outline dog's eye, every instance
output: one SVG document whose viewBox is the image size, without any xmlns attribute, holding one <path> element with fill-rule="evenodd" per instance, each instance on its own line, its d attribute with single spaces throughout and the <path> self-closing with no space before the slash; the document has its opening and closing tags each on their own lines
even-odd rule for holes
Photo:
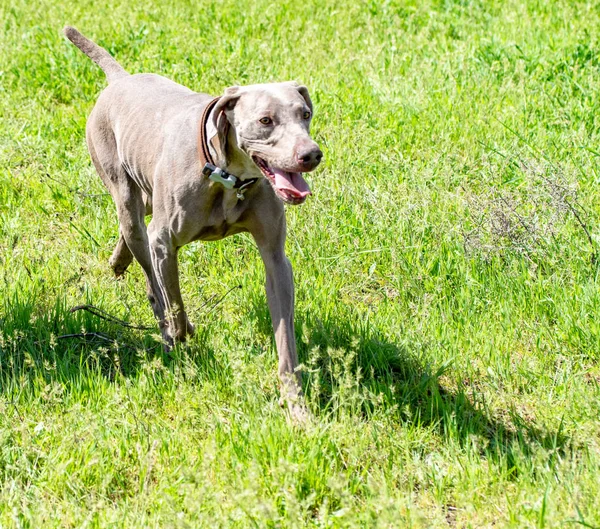
<svg viewBox="0 0 600 529">
<path fill-rule="evenodd" d="M 303 119 L 307 120 L 310 119 L 311 115 L 312 114 L 308 111 L 305 111 L 303 114 Z"/>
<path fill-rule="evenodd" d="M 261 123 L 265 125 L 269 125 L 273 122 L 271 118 L 267 117 L 264 117 L 259 120 L 260 122 Z"/>
</svg>

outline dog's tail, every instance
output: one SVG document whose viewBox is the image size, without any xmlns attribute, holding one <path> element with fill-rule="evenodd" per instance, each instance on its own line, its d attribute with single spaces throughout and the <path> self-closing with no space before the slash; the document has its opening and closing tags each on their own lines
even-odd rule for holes
<svg viewBox="0 0 600 529">
<path fill-rule="evenodd" d="M 105 73 L 109 83 L 125 76 L 129 75 L 122 67 L 106 50 L 84 36 L 77 30 L 70 26 L 66 26 L 63 31 L 67 38 L 84 53 L 100 66 Z"/>
</svg>

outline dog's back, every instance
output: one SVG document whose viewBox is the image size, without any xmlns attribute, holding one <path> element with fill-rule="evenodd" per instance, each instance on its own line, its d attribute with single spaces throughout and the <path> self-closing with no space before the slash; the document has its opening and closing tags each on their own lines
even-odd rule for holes
<svg viewBox="0 0 600 529">
<path fill-rule="evenodd" d="M 68 25 L 64 30 L 66 37 L 103 69 L 109 84 L 100 94 L 87 122 L 86 135 L 89 150 L 97 167 L 123 167 L 144 193 L 151 196 L 157 164 L 163 153 L 177 152 L 178 163 L 195 167 L 197 163 L 196 142 L 198 116 L 211 97 L 205 94 L 201 94 L 159 75 L 146 73 L 129 75 L 108 52 Z M 104 174 L 112 171 L 103 171 L 99 169 L 99 173 L 109 188 L 115 184 Z M 178 145 L 169 145 L 174 141 Z"/>
</svg>

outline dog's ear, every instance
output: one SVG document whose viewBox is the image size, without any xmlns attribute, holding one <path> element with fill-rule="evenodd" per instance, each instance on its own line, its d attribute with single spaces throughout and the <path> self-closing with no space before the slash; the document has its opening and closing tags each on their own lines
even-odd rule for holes
<svg viewBox="0 0 600 529">
<path fill-rule="evenodd" d="M 214 112 L 215 125 L 217 125 L 217 121 L 220 114 L 229 111 L 233 110 L 237 101 L 241 95 L 241 89 L 239 86 L 227 87 L 215 107 Z"/>
<path fill-rule="evenodd" d="M 233 110 L 241 94 L 241 90 L 239 86 L 234 86 L 225 89 L 223 94 L 215 106 L 213 113 L 213 123 L 217 131 L 218 137 L 218 156 L 221 160 L 217 163 L 227 163 L 226 156 L 226 148 L 228 132 L 230 124 L 228 119 L 227 112 Z"/>
<path fill-rule="evenodd" d="M 302 96 L 305 100 L 307 104 L 311 111 L 312 113 L 313 109 L 313 106 L 309 93 L 307 86 L 301 85 L 295 81 L 291 81 L 290 84 L 292 84 L 298 91 Z"/>
</svg>

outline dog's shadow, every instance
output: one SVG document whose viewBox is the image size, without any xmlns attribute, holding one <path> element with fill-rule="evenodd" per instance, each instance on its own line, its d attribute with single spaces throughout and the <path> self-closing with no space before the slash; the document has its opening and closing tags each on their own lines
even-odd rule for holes
<svg viewBox="0 0 600 529">
<path fill-rule="evenodd" d="M 528 455 L 540 447 L 560 454 L 567 449 L 569 440 L 560 427 L 554 432 L 548 431 L 511 409 L 496 415 L 487 410 L 482 394 L 472 381 L 451 382 L 454 377 L 444 377 L 444 373 L 451 374 L 452 363 L 432 365 L 425 359 L 435 357 L 429 353 L 427 344 L 408 343 L 400 344 L 391 343 L 366 322 L 321 320 L 300 312 L 296 317 L 296 332 L 299 360 L 304 367 L 303 384 L 307 400 L 317 414 L 325 414 L 345 405 L 368 418 L 378 408 L 385 407 L 397 417 L 399 423 L 407 426 L 433 429 L 443 438 L 456 440 L 463 447 L 470 445 L 470 450 L 477 450 L 482 456 L 504 464 L 508 475 L 517 475 L 519 471 L 519 456 Z M 260 303 L 254 303 L 252 315 L 258 319 L 260 332 L 271 333 L 269 314 Z"/>
<path fill-rule="evenodd" d="M 442 375 L 452 369 L 452 365 L 433 366 L 424 359 L 435 357 L 427 353 L 427 345 L 412 343 L 394 344 L 366 322 L 321 320 L 301 312 L 296 315 L 296 329 L 299 358 L 304 367 L 304 388 L 308 403 L 316 413 L 325 416 L 341 408 L 368 417 L 383 406 L 397 417 L 399 424 L 436 430 L 441 437 L 456 439 L 463 447 L 470 443 L 492 460 L 503 460 L 510 474 L 518 473 L 517 454 L 528 455 L 538 446 L 561 454 L 568 446 L 569 440 L 560 427 L 554 432 L 547 431 L 513 410 L 499 417 L 489 413 L 472 383 L 444 384 Z M 74 380 L 80 378 L 82 365 L 97 371 L 110 380 L 133 376 L 155 359 L 160 359 L 166 368 L 192 361 L 195 371 L 209 377 L 224 376 L 229 369 L 208 346 L 210 328 L 199 329 L 194 341 L 202 346 L 202 354 L 192 354 L 184 348 L 168 353 L 164 351 L 159 337 L 149 332 L 136 332 L 98 321 L 95 316 L 83 312 L 72 314 L 59 301 L 49 310 L 40 311 L 34 302 L 14 301 L 0 323 L 2 327 L 0 347 L 0 386 L 5 386 L 25 371 L 33 369 L 49 380 Z M 250 303 L 250 317 L 255 320 L 260 333 L 272 337 L 271 321 L 264 299 L 257 298 Z"/>
<path fill-rule="evenodd" d="M 157 359 L 165 368 L 184 367 L 178 371 L 185 377 L 187 373 L 198 373 L 205 377 L 217 377 L 226 374 L 229 368 L 210 347 L 207 337 L 211 328 L 199 328 L 193 342 L 201 345 L 202 354 L 196 354 L 183 344 L 168 352 L 164 349 L 158 328 L 138 330 L 102 319 L 96 315 L 85 311 L 71 312 L 59 298 L 52 307 L 41 310 L 35 301 L 22 301 L 15 297 L 7 306 L 4 317 L 0 317 L 0 391 L 13 379 L 32 370 L 41 375 L 49 382 L 56 380 L 63 382 L 79 380 L 85 370 L 98 373 L 110 381 L 133 377 Z"/>
</svg>

